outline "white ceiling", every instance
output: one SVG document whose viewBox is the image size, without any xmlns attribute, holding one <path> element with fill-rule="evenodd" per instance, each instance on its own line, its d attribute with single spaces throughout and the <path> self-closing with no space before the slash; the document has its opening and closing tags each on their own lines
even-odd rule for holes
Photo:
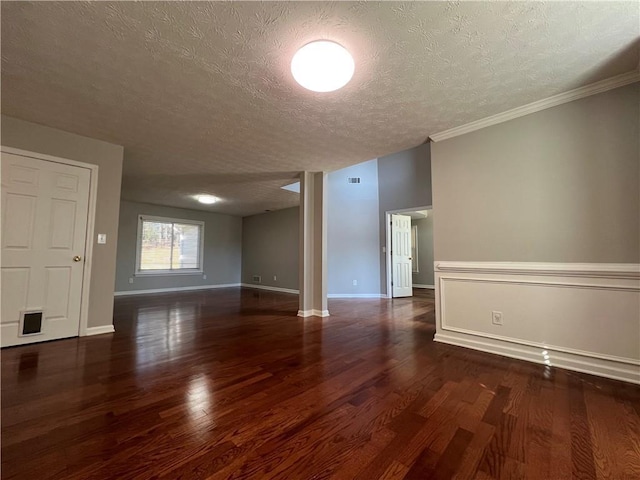
<svg viewBox="0 0 640 480">
<path fill-rule="evenodd" d="M 405 3 L 379 2 L 135 2 L 2 2 L 2 113 L 125 146 L 123 198 L 244 215 L 296 205 L 299 195 L 278 188 L 292 182 L 300 170 L 329 171 L 418 145 L 429 135 L 637 68 L 640 27 L 639 2 L 427 2 Z M 321 37 L 337 41 L 350 50 L 356 61 L 355 77 L 342 91 L 320 94 L 306 91 L 293 82 L 288 63 L 298 47 Z M 225 200 L 210 207 L 197 205 L 188 195 L 208 192 Z"/>
</svg>

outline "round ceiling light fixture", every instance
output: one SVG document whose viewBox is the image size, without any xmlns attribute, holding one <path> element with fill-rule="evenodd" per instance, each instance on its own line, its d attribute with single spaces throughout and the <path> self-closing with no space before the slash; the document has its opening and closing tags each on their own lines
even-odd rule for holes
<svg viewBox="0 0 640 480">
<path fill-rule="evenodd" d="M 332 41 L 321 40 L 309 43 L 300 48 L 293 57 L 291 63 L 291 71 L 294 78 L 300 85 L 309 90 L 317 92 L 330 92 L 340 89 L 350 81 L 355 71 L 355 64 L 352 56 L 344 47 Z"/>
<path fill-rule="evenodd" d="M 205 194 L 201 194 L 203 195 L 196 195 L 195 197 L 197 201 L 203 204 L 210 205 L 216 203 L 219 199 L 216 197 L 211 195 Z"/>
</svg>

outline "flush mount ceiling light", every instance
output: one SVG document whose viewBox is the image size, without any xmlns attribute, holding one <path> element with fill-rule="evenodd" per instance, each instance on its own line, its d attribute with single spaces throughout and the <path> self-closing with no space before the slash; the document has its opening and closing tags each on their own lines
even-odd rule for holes
<svg viewBox="0 0 640 480">
<path fill-rule="evenodd" d="M 203 194 L 201 195 L 196 195 L 195 197 L 198 202 L 208 205 L 216 203 L 219 199 L 216 197 L 211 195 Z"/>
<path fill-rule="evenodd" d="M 331 92 L 343 87 L 350 81 L 354 73 L 355 67 L 354 61 L 350 53 L 343 47 L 335 42 L 322 40 L 309 43 L 299 49 L 293 57 L 291 63 L 291 71 L 294 78 L 304 88 L 317 92 Z"/>
</svg>

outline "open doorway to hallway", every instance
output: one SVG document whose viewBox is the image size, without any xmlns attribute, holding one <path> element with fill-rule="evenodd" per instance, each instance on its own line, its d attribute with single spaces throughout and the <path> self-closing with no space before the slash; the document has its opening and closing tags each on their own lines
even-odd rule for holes
<svg viewBox="0 0 640 480">
<path fill-rule="evenodd" d="M 433 210 L 431 206 L 425 206 L 386 212 L 386 252 L 387 291 L 390 298 L 406 297 L 413 296 L 416 290 L 434 290 L 433 233 Z"/>
</svg>

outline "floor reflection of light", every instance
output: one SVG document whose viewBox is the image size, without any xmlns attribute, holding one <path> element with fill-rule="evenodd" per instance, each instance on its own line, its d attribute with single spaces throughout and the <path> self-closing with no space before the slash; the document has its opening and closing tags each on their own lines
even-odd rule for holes
<svg viewBox="0 0 640 480">
<path fill-rule="evenodd" d="M 181 304 L 176 306 L 150 307 L 140 307 L 135 314 L 135 338 L 138 339 L 136 353 L 137 367 L 153 368 L 162 361 L 178 358 L 183 347 L 195 341 L 195 330 L 194 326 L 196 311 L 196 304 Z"/>
<path fill-rule="evenodd" d="M 190 419 L 194 421 L 198 420 L 207 414 L 211 406 L 211 392 L 209 382 L 207 376 L 204 374 L 199 374 L 191 378 L 186 394 L 185 402 L 189 413 Z"/>
</svg>

